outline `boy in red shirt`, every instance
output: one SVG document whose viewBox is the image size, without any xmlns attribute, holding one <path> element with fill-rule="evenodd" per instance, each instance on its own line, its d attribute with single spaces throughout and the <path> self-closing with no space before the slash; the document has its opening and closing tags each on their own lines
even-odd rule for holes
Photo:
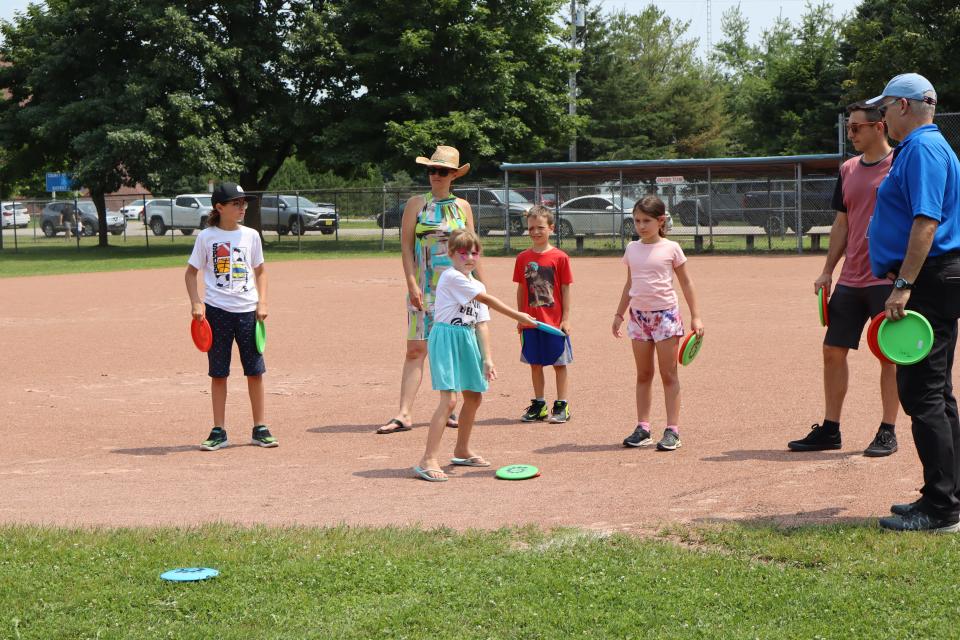
<svg viewBox="0 0 960 640">
<path fill-rule="evenodd" d="M 552 210 L 537 204 L 526 213 L 527 227 L 533 246 L 519 254 L 516 259 L 513 281 L 517 283 L 517 308 L 542 322 L 559 328 L 566 334 L 570 333 L 570 285 L 573 281 L 568 254 L 550 244 L 549 239 L 554 229 L 554 216 Z M 526 328 L 521 330 L 521 361 L 530 365 L 535 397 L 520 419 L 525 422 L 541 421 L 548 418 L 545 390 L 544 366 L 553 366 L 556 375 L 557 397 L 549 414 L 549 423 L 565 423 L 571 418 L 567 396 L 567 365 L 573 361 L 569 335 L 560 337 L 536 329 Z"/>
</svg>

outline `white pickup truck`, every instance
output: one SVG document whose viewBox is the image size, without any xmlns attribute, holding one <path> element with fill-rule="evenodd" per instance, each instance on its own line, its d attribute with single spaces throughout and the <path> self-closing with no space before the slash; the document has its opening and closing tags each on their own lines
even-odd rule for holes
<svg viewBox="0 0 960 640">
<path fill-rule="evenodd" d="M 194 230 L 206 228 L 207 220 L 212 209 L 211 194 L 182 194 L 171 200 L 163 199 L 148 202 L 144 215 L 146 221 L 154 235 L 159 236 L 165 235 L 168 229 L 179 229 L 183 235 L 191 235 Z"/>
</svg>

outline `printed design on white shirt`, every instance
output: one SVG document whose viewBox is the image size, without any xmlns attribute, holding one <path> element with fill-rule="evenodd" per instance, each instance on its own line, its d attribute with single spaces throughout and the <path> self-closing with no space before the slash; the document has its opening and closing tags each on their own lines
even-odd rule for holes
<svg viewBox="0 0 960 640">
<path fill-rule="evenodd" d="M 234 247 L 230 241 L 212 243 L 212 261 L 214 274 L 217 287 L 228 291 L 239 292 L 246 292 L 250 290 L 250 277 L 249 262 L 246 247 Z"/>
<path fill-rule="evenodd" d="M 479 322 L 480 312 L 480 303 L 474 298 L 465 305 L 460 305 L 456 316 L 450 320 L 450 324 L 458 326 L 471 326 Z"/>
</svg>

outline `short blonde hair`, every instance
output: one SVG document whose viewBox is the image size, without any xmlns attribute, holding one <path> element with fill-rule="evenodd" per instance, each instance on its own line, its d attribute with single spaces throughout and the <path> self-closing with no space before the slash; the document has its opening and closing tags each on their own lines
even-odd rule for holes
<svg viewBox="0 0 960 640">
<path fill-rule="evenodd" d="M 529 224 L 530 219 L 536 217 L 545 219 L 549 226 L 554 226 L 555 220 L 553 211 L 547 207 L 538 204 L 531 207 L 525 212 L 525 217 L 527 224 Z"/>
<path fill-rule="evenodd" d="M 448 254 L 452 256 L 454 252 L 462 250 L 475 250 L 482 253 L 482 247 L 480 239 L 474 232 L 467 229 L 457 229 L 452 232 L 448 240 Z"/>
</svg>

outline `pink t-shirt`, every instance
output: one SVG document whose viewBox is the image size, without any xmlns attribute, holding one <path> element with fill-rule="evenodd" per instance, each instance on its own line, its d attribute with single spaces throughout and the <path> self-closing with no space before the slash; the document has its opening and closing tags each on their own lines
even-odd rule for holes
<svg viewBox="0 0 960 640">
<path fill-rule="evenodd" d="M 656 311 L 670 309 L 678 306 L 678 300 L 673 285 L 673 271 L 687 260 L 679 244 L 661 237 L 658 242 L 647 244 L 637 241 L 632 241 L 627 245 L 622 261 L 628 265 L 632 282 L 629 293 L 631 300 L 630 307 L 640 311 Z"/>
<path fill-rule="evenodd" d="M 877 163 L 867 164 L 862 161 L 862 156 L 855 157 L 845 162 L 841 167 L 833 204 L 835 209 L 847 213 L 847 243 L 845 249 L 843 265 L 837 284 L 853 287 L 865 287 L 885 284 L 890 285 L 889 280 L 879 279 L 872 275 L 869 254 L 868 227 L 876 205 L 876 194 L 879 185 L 889 171 L 892 161 L 892 153 Z"/>
</svg>

